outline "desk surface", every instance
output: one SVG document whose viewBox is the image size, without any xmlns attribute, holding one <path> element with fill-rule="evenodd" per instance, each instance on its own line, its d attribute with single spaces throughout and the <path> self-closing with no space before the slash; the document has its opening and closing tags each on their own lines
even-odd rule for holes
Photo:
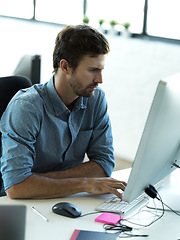
<svg viewBox="0 0 180 240">
<path fill-rule="evenodd" d="M 74 219 L 68 218 L 54 214 L 51 209 L 53 205 L 59 202 L 64 201 L 70 202 L 80 208 L 83 214 L 94 212 L 95 207 L 110 196 L 108 195 L 93 195 L 82 193 L 83 194 L 78 194 L 68 197 L 59 199 L 37 200 L 12 200 L 6 197 L 0 197 L 0 205 L 26 205 L 27 209 L 26 224 L 26 236 L 25 240 L 40 240 L 38 239 L 47 240 L 52 239 L 69 240 L 75 228 L 76 229 L 98 231 L 104 231 L 102 223 L 98 223 L 93 220 L 100 214 L 98 213 Z M 159 220 L 150 226 L 139 230 L 135 230 L 134 233 L 139 234 L 147 234 L 149 235 L 148 239 L 153 240 L 157 239 L 170 240 L 176 240 L 180 238 L 180 233 L 179 229 L 180 223 L 180 217 L 171 212 L 165 212 L 164 216 Z M 149 217 L 149 213 L 147 211 L 140 213 L 132 220 L 135 222 L 141 221 L 139 223 L 146 224 L 150 222 L 154 219 L 154 216 Z M 129 174 L 129 170 L 122 170 L 113 173 L 113 177 L 118 178 L 120 175 L 122 180 L 127 180 Z M 43 214 L 49 221 L 47 222 L 44 220 L 31 209 L 32 205 Z M 178 173 L 180 173 L 176 171 L 168 178 L 168 183 L 170 186 L 172 182 L 172 178 L 178 178 Z M 142 237 L 138 237 L 136 239 L 142 239 Z"/>
</svg>

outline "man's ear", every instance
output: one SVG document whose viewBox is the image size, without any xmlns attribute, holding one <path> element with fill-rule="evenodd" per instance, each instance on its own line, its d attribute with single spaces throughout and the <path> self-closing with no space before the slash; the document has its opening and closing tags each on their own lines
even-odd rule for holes
<svg viewBox="0 0 180 240">
<path fill-rule="evenodd" d="M 60 67 L 64 74 L 69 74 L 70 69 L 68 61 L 64 59 L 63 58 L 60 62 Z"/>
</svg>

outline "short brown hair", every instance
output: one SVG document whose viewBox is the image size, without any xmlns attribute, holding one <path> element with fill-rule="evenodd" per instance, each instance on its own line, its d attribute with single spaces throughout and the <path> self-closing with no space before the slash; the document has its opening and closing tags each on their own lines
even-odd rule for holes
<svg viewBox="0 0 180 240">
<path fill-rule="evenodd" d="M 59 67 L 59 62 L 63 59 L 67 60 L 70 66 L 74 70 L 76 69 L 80 61 L 84 55 L 88 54 L 92 54 L 95 56 L 102 54 L 106 54 L 110 51 L 109 44 L 107 40 L 103 34 L 99 32 L 95 29 L 87 25 L 79 25 L 75 26 L 69 25 L 64 28 L 58 34 L 55 42 L 55 46 L 53 54 L 53 62 L 54 72 L 56 73 Z"/>
</svg>

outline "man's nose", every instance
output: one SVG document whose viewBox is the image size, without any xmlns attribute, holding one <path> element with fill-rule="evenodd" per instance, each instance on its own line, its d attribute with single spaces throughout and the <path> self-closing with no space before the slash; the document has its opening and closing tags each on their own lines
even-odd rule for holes
<svg viewBox="0 0 180 240">
<path fill-rule="evenodd" d="M 101 70 L 100 72 L 99 70 L 96 74 L 94 81 L 94 82 L 99 83 L 103 83 L 102 74 Z"/>
</svg>

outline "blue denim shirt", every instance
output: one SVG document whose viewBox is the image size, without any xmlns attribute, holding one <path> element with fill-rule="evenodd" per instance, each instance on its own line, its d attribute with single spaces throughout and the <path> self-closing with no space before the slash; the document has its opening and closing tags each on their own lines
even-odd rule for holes
<svg viewBox="0 0 180 240">
<path fill-rule="evenodd" d="M 2 146 L 1 169 L 2 176 L 5 189 L 24 180 L 32 174 L 32 172 L 43 173 L 67 169 L 71 168 L 82 163 L 84 159 L 85 153 L 87 153 L 89 160 L 97 162 L 104 170 L 109 177 L 112 173 L 114 166 L 113 141 L 112 137 L 111 126 L 107 110 L 107 105 L 104 92 L 99 87 L 94 91 L 94 95 L 90 98 L 78 97 L 75 102 L 72 112 L 66 107 L 59 97 L 54 87 L 53 76 L 48 83 L 35 85 L 30 88 L 19 91 L 11 101 L 1 119 L 0 125 L 0 129 L 2 133 Z"/>
</svg>

